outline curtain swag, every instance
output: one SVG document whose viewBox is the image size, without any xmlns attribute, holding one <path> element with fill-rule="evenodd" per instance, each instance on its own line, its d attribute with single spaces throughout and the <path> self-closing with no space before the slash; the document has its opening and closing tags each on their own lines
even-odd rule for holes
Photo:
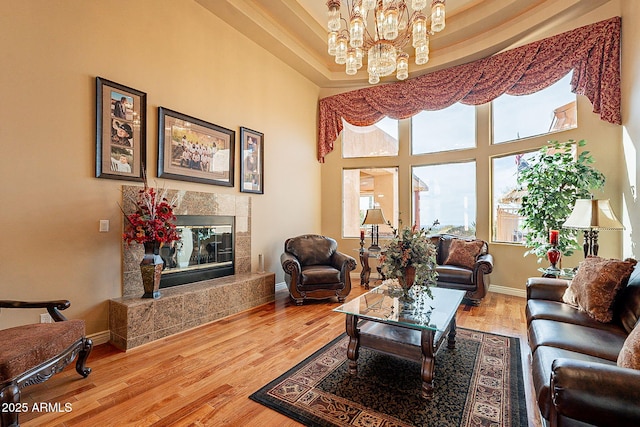
<svg viewBox="0 0 640 427">
<path fill-rule="evenodd" d="M 474 105 L 486 103 L 505 93 L 512 95 L 524 95 L 533 93 L 551 85 L 573 70 L 571 84 L 572 92 L 586 96 L 593 105 L 593 112 L 600 115 L 601 120 L 621 125 L 620 50 L 621 17 L 614 17 L 485 58 L 404 81 L 352 91 L 324 98 L 319 101 L 318 161 L 324 162 L 324 157 L 334 149 L 334 142 L 343 128 L 342 118 L 356 126 L 369 126 L 386 116 L 396 119 L 406 119 L 424 110 L 436 110 L 445 108 L 457 102 Z"/>
</svg>

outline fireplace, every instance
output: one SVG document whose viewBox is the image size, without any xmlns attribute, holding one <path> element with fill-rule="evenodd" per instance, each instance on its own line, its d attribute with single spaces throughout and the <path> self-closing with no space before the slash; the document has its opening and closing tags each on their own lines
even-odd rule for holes
<svg viewBox="0 0 640 427">
<path fill-rule="evenodd" d="M 235 273 L 234 253 L 235 241 L 235 220 L 234 216 L 216 215 L 178 215 L 176 223 L 181 240 L 174 242 L 169 246 L 162 248 L 160 253 L 165 263 L 160 286 L 164 288 L 231 275 Z"/>
</svg>

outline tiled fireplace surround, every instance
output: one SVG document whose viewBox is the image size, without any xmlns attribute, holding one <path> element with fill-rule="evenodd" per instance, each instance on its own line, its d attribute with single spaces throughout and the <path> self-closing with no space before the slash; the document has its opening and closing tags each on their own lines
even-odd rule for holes
<svg viewBox="0 0 640 427">
<path fill-rule="evenodd" d="M 175 215 L 227 215 L 235 217 L 235 275 L 188 284 L 161 290 L 162 297 L 158 299 L 144 299 L 140 297 L 143 293 L 139 264 L 143 254 L 142 245 L 134 244 L 130 246 L 123 244 L 123 297 L 109 300 L 110 343 L 124 351 L 138 346 L 221 318 L 274 300 L 275 290 L 275 273 L 251 273 L 251 197 L 242 195 L 206 193 L 190 191 L 168 190 L 167 199 L 176 201 Z M 132 212 L 134 208 L 130 200 L 135 199 L 140 186 L 123 186 L 123 207 L 125 212 Z"/>
</svg>

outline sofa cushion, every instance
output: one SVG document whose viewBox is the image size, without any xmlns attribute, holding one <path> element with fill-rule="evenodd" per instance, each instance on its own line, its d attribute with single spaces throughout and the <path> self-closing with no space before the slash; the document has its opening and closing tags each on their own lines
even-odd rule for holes
<svg viewBox="0 0 640 427">
<path fill-rule="evenodd" d="M 640 321 L 628 336 L 625 341 L 618 357 L 617 362 L 617 366 L 639 370 L 640 370 Z"/>
<path fill-rule="evenodd" d="M 437 266 L 436 270 L 438 274 L 438 282 L 465 284 L 473 285 L 473 274 L 472 270 L 456 266 L 450 265 L 443 265 L 441 266 Z"/>
<path fill-rule="evenodd" d="M 551 398 L 549 392 L 551 372 L 553 361 L 559 358 L 566 358 L 570 359 L 596 363 L 601 363 L 609 365 L 615 365 L 615 362 L 564 349 L 546 346 L 542 346 L 537 348 L 533 354 L 532 361 L 532 379 L 536 393 L 536 398 L 541 414 L 547 419 L 549 419 L 550 413 Z"/>
<path fill-rule="evenodd" d="M 628 333 L 630 333 L 640 318 L 640 266 L 637 264 L 630 276 L 627 284 L 620 293 L 618 299 L 614 312 L 617 313 L 620 323 L 624 326 Z"/>
<path fill-rule="evenodd" d="M 536 319 L 531 322 L 528 329 L 529 344 L 532 350 L 536 350 L 540 346 L 549 346 L 573 351 L 616 362 L 627 335 L 623 328 L 619 326 L 617 331 L 612 329 L 610 325 L 601 328 L 597 328 L 543 319 Z"/>
<path fill-rule="evenodd" d="M 0 342 L 6 343 L 11 342 L 12 346 L 3 346 L 0 355 L 0 381 L 8 380 L 31 369 L 60 354 L 65 350 L 72 346 L 75 342 L 84 337 L 85 331 L 85 324 L 83 320 L 76 319 L 54 323 L 32 324 L 0 330 Z M 51 340 L 51 336 L 56 336 L 55 340 Z"/>
<path fill-rule="evenodd" d="M 527 324 L 536 319 L 544 319 L 573 324 L 581 325 L 603 330 L 610 330 L 614 333 L 621 333 L 620 325 L 616 323 L 601 323 L 590 317 L 586 312 L 582 311 L 575 307 L 561 302 L 546 300 L 527 300 L 526 313 Z"/>
<path fill-rule="evenodd" d="M 619 291 L 627 281 L 636 264 L 636 260 L 628 259 L 624 261 L 591 256 L 580 263 L 577 274 L 573 279 L 563 298 L 566 303 L 576 305 L 595 319 L 601 322 L 610 322 L 613 317 L 613 303 Z"/>
<path fill-rule="evenodd" d="M 480 240 L 474 240 L 468 241 L 461 239 L 452 239 L 449 248 L 449 252 L 444 264 L 449 265 L 454 265 L 463 267 L 473 269 L 477 256 L 481 253 L 484 242 Z"/>
</svg>

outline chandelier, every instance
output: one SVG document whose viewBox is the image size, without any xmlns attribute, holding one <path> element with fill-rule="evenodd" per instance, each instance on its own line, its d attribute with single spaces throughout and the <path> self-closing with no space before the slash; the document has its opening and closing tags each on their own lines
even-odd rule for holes
<svg viewBox="0 0 640 427">
<path fill-rule="evenodd" d="M 411 0 L 411 10 L 407 4 L 410 0 L 346 0 L 346 14 L 341 14 L 341 0 L 328 0 L 328 54 L 335 56 L 336 64 L 345 64 L 347 75 L 355 75 L 362 66 L 365 51 L 367 55 L 367 67 L 370 85 L 378 83 L 381 77 L 390 75 L 395 71 L 397 80 L 405 80 L 408 76 L 409 54 L 403 50 L 411 42 L 415 52 L 415 64 L 422 65 L 429 61 L 429 36 L 444 29 L 445 25 L 445 0 L 435 0 L 431 1 L 430 23 L 423 11 L 429 0 Z"/>
</svg>

